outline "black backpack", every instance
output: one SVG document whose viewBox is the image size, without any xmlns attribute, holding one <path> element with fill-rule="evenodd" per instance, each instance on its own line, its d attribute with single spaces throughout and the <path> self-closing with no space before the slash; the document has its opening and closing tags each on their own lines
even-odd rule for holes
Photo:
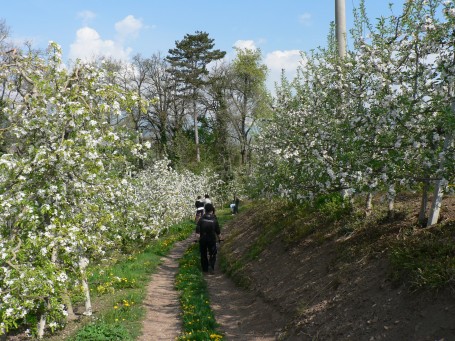
<svg viewBox="0 0 455 341">
<path fill-rule="evenodd" d="M 206 238 L 216 238 L 215 231 L 215 217 L 213 216 L 209 216 L 205 215 L 200 219 L 199 223 L 200 227 L 200 234 L 201 238 L 205 237 Z"/>
</svg>

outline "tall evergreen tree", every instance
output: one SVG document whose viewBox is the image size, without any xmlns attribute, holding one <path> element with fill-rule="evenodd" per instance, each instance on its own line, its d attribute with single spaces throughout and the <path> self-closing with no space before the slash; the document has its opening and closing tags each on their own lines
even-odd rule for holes
<svg viewBox="0 0 455 341">
<path fill-rule="evenodd" d="M 176 47 L 169 50 L 169 54 L 166 58 L 172 67 L 168 70 L 179 84 L 180 91 L 182 96 L 190 98 L 192 103 L 192 113 L 194 128 L 196 151 L 196 161 L 200 162 L 199 136 L 198 133 L 198 119 L 197 102 L 201 88 L 207 83 L 206 77 L 209 73 L 207 66 L 210 62 L 218 60 L 224 57 L 226 52 L 219 50 L 214 50 L 214 39 L 210 38 L 207 32 L 196 31 L 195 34 L 186 34 L 184 38 L 180 41 L 176 41 Z"/>
</svg>

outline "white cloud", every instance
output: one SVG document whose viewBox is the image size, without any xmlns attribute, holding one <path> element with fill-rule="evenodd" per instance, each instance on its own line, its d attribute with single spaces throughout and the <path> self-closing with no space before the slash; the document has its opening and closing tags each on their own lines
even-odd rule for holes
<svg viewBox="0 0 455 341">
<path fill-rule="evenodd" d="M 301 50 L 290 50 L 282 51 L 278 50 L 269 53 L 264 57 L 264 62 L 269 69 L 269 76 L 267 82 L 268 88 L 272 90 L 276 81 L 279 84 L 281 77 L 282 72 L 284 69 L 284 73 L 287 79 L 292 80 L 296 76 L 297 72 L 297 68 L 302 64 Z"/>
<path fill-rule="evenodd" d="M 241 49 L 257 50 L 256 44 L 253 40 L 238 40 L 234 43 L 234 47 Z"/>
<path fill-rule="evenodd" d="M 96 14 L 88 10 L 86 10 L 78 13 L 77 16 L 78 18 L 82 19 L 83 25 L 85 26 L 89 25 L 87 24 L 96 17 Z"/>
<path fill-rule="evenodd" d="M 310 13 L 306 12 L 299 16 L 299 22 L 305 26 L 311 26 L 312 22 L 312 15 Z"/>
<path fill-rule="evenodd" d="M 128 37 L 137 37 L 140 31 L 144 26 L 141 19 L 136 19 L 133 15 L 129 15 L 120 21 L 115 24 L 115 28 L 117 32 L 119 35 L 120 39 L 124 39 Z"/>
<path fill-rule="evenodd" d="M 133 49 L 124 45 L 128 38 L 135 38 L 144 27 L 142 20 L 138 19 L 131 15 L 128 16 L 114 24 L 115 30 L 117 33 L 115 40 L 103 39 L 96 30 L 86 25 L 78 30 L 76 34 L 76 39 L 70 46 L 69 58 L 73 59 L 81 58 L 79 59 L 89 60 L 100 56 L 111 57 L 115 59 L 128 60 L 128 59 Z M 89 11 L 79 12 L 79 16 L 84 20 L 94 19 L 95 14 Z"/>
<path fill-rule="evenodd" d="M 76 37 L 76 41 L 70 45 L 70 58 L 73 59 L 79 58 L 89 60 L 95 57 L 100 56 L 112 57 L 116 59 L 127 60 L 131 52 L 131 48 L 125 48 L 121 43 L 110 40 L 103 40 L 96 30 L 89 27 L 83 27 L 77 31 Z"/>
</svg>

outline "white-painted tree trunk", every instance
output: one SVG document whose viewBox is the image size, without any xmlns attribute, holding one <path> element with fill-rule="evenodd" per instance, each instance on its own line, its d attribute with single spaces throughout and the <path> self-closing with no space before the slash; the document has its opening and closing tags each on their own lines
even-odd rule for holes
<svg viewBox="0 0 455 341">
<path fill-rule="evenodd" d="M 418 221 L 423 227 L 425 223 L 426 211 L 428 203 L 428 195 L 429 187 L 430 185 L 429 180 L 425 180 L 424 183 L 423 191 L 422 195 L 421 204 Z"/>
<path fill-rule="evenodd" d="M 45 299 L 45 304 L 44 302 L 45 310 L 40 317 L 37 328 L 37 335 L 38 339 L 42 339 L 43 338 L 46 325 L 46 318 L 48 306 L 49 304 L 48 299 Z"/>
<path fill-rule="evenodd" d="M 87 279 L 85 270 L 89 263 L 88 259 L 83 257 L 79 259 L 79 265 L 81 273 L 81 279 L 83 291 L 86 299 L 85 300 L 85 310 L 83 314 L 83 315 L 90 316 L 92 315 L 92 307 L 90 293 L 89 287 Z"/>
<path fill-rule="evenodd" d="M 437 223 L 439 217 L 440 211 L 443 195 L 444 190 L 447 185 L 447 180 L 443 178 L 435 182 L 435 186 L 433 199 L 431 207 L 427 224 L 427 227 L 431 226 Z M 443 176 L 443 171 L 445 158 L 445 154 L 450 146 L 451 146 L 453 141 L 453 136 L 451 131 L 446 136 L 444 143 L 443 149 L 443 153 L 440 160 L 438 172 L 441 177 Z M 455 113 L 455 102 L 452 102 L 452 109 Z"/>
<path fill-rule="evenodd" d="M 427 227 L 431 226 L 437 223 L 439 217 L 443 194 L 444 189 L 448 182 L 444 179 L 442 179 L 437 181 L 435 186 L 434 195 L 427 224 Z"/>
<path fill-rule="evenodd" d="M 373 207 L 372 203 L 373 195 L 372 193 L 368 193 L 366 201 L 366 210 L 365 212 L 366 216 L 370 216 L 372 212 Z"/>
<path fill-rule="evenodd" d="M 46 324 L 46 317 L 44 313 L 40 316 L 40 319 L 38 323 L 37 330 L 37 335 L 38 339 L 42 339 L 44 335 L 44 332 Z"/>
<path fill-rule="evenodd" d="M 82 285 L 84 293 L 86 298 L 85 303 L 85 310 L 83 314 L 83 315 L 90 316 L 92 315 L 92 306 L 91 301 L 89 288 L 87 280 L 85 276 L 84 277 L 82 280 Z"/>
<path fill-rule="evenodd" d="M 396 193 L 394 184 L 391 184 L 389 187 L 387 195 L 388 203 L 388 217 L 392 219 L 395 215 L 394 202 L 395 204 Z"/>
</svg>

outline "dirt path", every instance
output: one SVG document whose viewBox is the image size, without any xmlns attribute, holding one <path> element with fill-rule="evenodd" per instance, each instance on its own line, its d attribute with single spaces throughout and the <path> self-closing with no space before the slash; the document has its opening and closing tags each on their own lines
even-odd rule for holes
<svg viewBox="0 0 455 341">
<path fill-rule="evenodd" d="M 215 268 L 215 274 L 206 276 L 212 307 L 217 321 L 221 327 L 221 331 L 224 332 L 227 340 L 264 341 L 269 341 L 277 340 L 280 333 L 280 329 L 287 323 L 286 319 L 277 311 L 253 293 L 248 291 L 243 290 L 235 285 L 231 280 L 220 271 Z"/>
<path fill-rule="evenodd" d="M 146 317 L 143 323 L 142 336 L 137 340 L 142 341 L 156 341 L 160 340 L 167 341 L 174 340 L 181 333 L 182 325 L 179 318 L 180 308 L 178 292 L 174 288 L 175 277 L 178 270 L 178 262 L 194 238 L 190 238 L 184 241 L 178 242 L 167 256 L 163 258 L 162 264 L 158 267 L 157 272 L 153 275 L 150 283 L 147 289 L 147 295 L 144 304 L 147 310 Z"/>
<path fill-rule="evenodd" d="M 214 274 L 206 275 L 209 292 L 213 310 L 217 321 L 220 325 L 220 329 L 226 336 L 226 340 L 270 341 L 277 340 L 278 331 L 286 322 L 282 316 L 260 298 L 251 293 L 239 288 L 225 275 L 216 266 Z M 178 294 L 174 288 L 175 276 L 178 270 L 178 261 L 195 237 L 191 237 L 185 241 L 177 243 L 168 256 L 163 258 L 163 262 L 152 277 L 147 290 L 147 296 L 144 302 L 147 312 L 143 325 L 143 334 L 138 340 L 143 341 L 174 340 L 181 332 L 182 324 L 179 318 L 180 311 Z"/>
</svg>

